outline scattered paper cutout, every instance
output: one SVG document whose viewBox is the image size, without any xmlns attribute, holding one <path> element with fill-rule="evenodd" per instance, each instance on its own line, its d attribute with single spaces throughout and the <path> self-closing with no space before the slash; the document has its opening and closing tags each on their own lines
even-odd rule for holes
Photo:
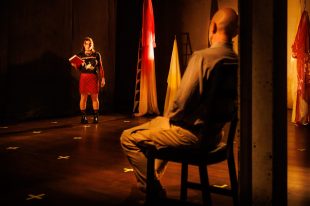
<svg viewBox="0 0 310 206">
<path fill-rule="evenodd" d="M 133 169 L 131 168 L 125 168 L 122 170 L 126 173 L 129 172 L 133 172 Z"/>
<path fill-rule="evenodd" d="M 213 186 L 219 188 L 225 188 L 229 186 L 227 184 L 219 185 L 214 184 Z"/>
<path fill-rule="evenodd" d="M 20 147 L 14 146 L 10 146 L 5 149 L 10 150 L 15 150 L 19 148 Z"/>
<path fill-rule="evenodd" d="M 42 131 L 33 131 L 34 134 L 38 134 L 43 132 Z"/>
<path fill-rule="evenodd" d="M 32 194 L 28 194 L 28 198 L 25 199 L 27 200 L 31 200 L 36 199 L 40 200 L 44 198 L 43 197 L 46 195 L 44 194 L 40 194 L 36 195 Z"/>
<path fill-rule="evenodd" d="M 57 160 L 58 158 L 59 160 L 62 159 L 69 159 L 71 157 L 69 156 L 60 156 L 62 155 L 58 156 Z"/>
</svg>

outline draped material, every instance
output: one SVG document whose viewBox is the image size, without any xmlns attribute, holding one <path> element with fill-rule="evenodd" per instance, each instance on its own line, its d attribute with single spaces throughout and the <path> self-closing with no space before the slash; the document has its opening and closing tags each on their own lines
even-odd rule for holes
<svg viewBox="0 0 310 206">
<path fill-rule="evenodd" d="M 292 53 L 293 57 L 297 59 L 297 87 L 296 98 L 293 103 L 292 121 L 299 125 L 304 125 L 309 124 L 310 120 L 310 88 L 310 69 L 309 64 L 310 56 L 309 51 L 310 53 L 310 44 L 309 46 L 310 36 L 309 30 L 310 28 L 309 17 L 307 11 L 303 11 L 298 27 L 298 30 L 296 35 L 295 40 L 292 46 Z"/>
<path fill-rule="evenodd" d="M 177 41 L 175 37 L 174 41 L 172 53 L 171 58 L 170 67 L 168 76 L 167 81 L 167 88 L 165 101 L 164 110 L 164 116 L 166 116 L 166 115 L 171 107 L 172 107 L 174 98 L 178 88 L 180 84 L 181 79 L 180 68 L 179 59 Z"/>
<path fill-rule="evenodd" d="M 156 47 L 155 40 L 155 29 L 152 2 L 151 0 L 144 0 L 143 4 L 142 27 L 142 53 L 141 72 L 140 95 L 139 108 L 139 112 L 134 116 L 142 116 L 146 114 L 159 114 L 157 102 L 156 78 L 155 74 L 154 47 Z"/>
</svg>

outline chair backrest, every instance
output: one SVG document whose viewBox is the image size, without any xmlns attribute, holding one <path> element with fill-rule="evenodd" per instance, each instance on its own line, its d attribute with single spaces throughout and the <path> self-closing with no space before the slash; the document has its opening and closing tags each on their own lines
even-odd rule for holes
<svg viewBox="0 0 310 206">
<path fill-rule="evenodd" d="M 237 126 L 238 122 L 238 113 L 237 109 L 236 109 L 233 115 L 232 119 L 230 123 L 228 134 L 227 141 L 226 140 L 227 154 L 228 156 L 231 155 L 233 156 L 234 138 L 235 140 Z"/>
<path fill-rule="evenodd" d="M 205 116 L 207 121 L 218 122 L 228 122 L 232 120 L 234 113 L 236 109 L 238 92 L 237 85 L 237 78 L 238 64 L 227 59 L 223 59 L 217 63 L 210 73 L 206 85 L 204 85 L 206 91 L 203 99 L 204 103 L 208 109 L 205 112 Z"/>
</svg>

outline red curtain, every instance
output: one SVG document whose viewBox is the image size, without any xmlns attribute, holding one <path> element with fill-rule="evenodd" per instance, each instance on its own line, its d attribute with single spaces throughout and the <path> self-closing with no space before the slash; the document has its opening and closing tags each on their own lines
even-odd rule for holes
<svg viewBox="0 0 310 206">
<path fill-rule="evenodd" d="M 309 124 L 310 120 L 309 110 L 310 106 L 310 69 L 309 65 L 310 55 L 310 47 L 309 43 L 310 33 L 309 31 L 310 27 L 309 17 L 307 11 L 303 11 L 298 27 L 298 30 L 296 35 L 295 40 L 292 46 L 292 51 L 293 57 L 297 59 L 297 87 L 296 100 L 293 107 L 293 122 L 302 125 Z"/>
<path fill-rule="evenodd" d="M 140 95 L 139 108 L 139 112 L 135 116 L 141 116 L 147 114 L 159 114 L 157 102 L 156 78 L 155 73 L 154 50 L 156 46 L 155 39 L 155 28 L 153 11 L 152 0 L 144 0 L 143 4 L 142 27 L 142 55 L 141 72 Z"/>
</svg>

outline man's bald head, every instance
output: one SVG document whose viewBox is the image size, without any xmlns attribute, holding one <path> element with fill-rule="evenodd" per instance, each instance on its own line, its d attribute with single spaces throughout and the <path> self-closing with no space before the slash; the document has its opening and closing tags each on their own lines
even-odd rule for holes
<svg viewBox="0 0 310 206">
<path fill-rule="evenodd" d="M 224 8 L 219 10 L 218 10 L 214 15 L 211 21 L 209 33 L 210 44 L 211 43 L 218 40 L 227 41 L 231 41 L 232 38 L 237 35 L 238 25 L 238 16 L 236 12 L 233 9 L 229 8 Z"/>
</svg>

